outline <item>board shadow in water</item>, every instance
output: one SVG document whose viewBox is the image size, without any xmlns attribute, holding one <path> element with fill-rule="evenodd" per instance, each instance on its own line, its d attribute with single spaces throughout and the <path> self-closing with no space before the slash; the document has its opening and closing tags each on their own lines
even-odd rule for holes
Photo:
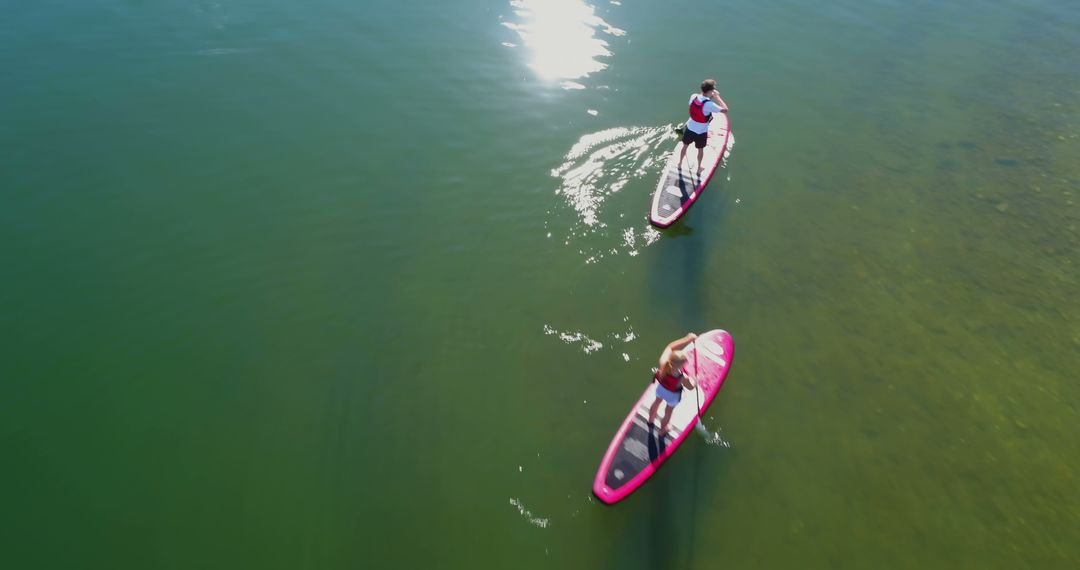
<svg viewBox="0 0 1080 570">
<path fill-rule="evenodd" d="M 699 332 L 716 328 L 725 328 L 723 322 L 705 322 L 705 308 L 711 309 L 710 314 L 715 315 L 717 307 L 709 306 L 709 277 L 706 272 L 712 248 L 726 247 L 715 238 L 717 226 L 726 222 L 730 211 L 728 202 L 723 201 L 723 186 L 719 178 L 711 183 L 707 193 L 699 201 L 719 200 L 721 204 L 708 208 L 700 203 L 673 225 L 661 231 L 661 241 L 678 241 L 666 244 L 664 255 L 657 257 L 651 280 L 654 296 L 658 301 L 657 305 L 670 314 L 679 316 L 677 321 Z M 693 223 L 687 219 L 694 215 Z"/>
<path fill-rule="evenodd" d="M 694 229 L 690 224 L 680 221 L 664 229 L 660 230 L 662 236 L 666 237 L 675 238 L 683 237 L 693 235 Z"/>
<path fill-rule="evenodd" d="M 667 315 L 674 316 L 673 320 L 682 328 L 700 331 L 715 328 L 711 323 L 705 323 L 702 312 L 705 305 L 705 272 L 706 252 L 704 248 L 706 232 L 697 231 L 690 225 L 680 222 L 663 231 L 663 238 L 672 243 L 665 244 L 665 254 L 658 256 L 650 277 L 652 296 L 655 300 L 652 306 Z M 679 240 L 672 242 L 672 238 L 689 238 Z M 661 347 L 656 347 L 657 356 Z"/>
<path fill-rule="evenodd" d="M 714 499 L 721 487 L 718 483 L 728 463 L 724 460 L 719 471 L 714 467 L 707 467 L 704 459 L 710 450 L 699 442 L 686 441 L 683 445 L 687 448 L 672 456 L 648 484 L 638 491 L 650 493 L 648 513 L 647 538 L 641 545 L 640 560 L 647 561 L 648 568 L 710 567 L 694 563 L 699 557 L 715 559 L 716 552 L 707 541 L 698 543 L 698 529 L 711 527 L 714 521 L 702 520 L 702 516 L 707 514 L 700 506 L 714 504 Z"/>
<path fill-rule="evenodd" d="M 678 528 L 677 511 L 673 502 L 676 498 L 674 483 L 671 477 L 662 477 L 658 471 L 650 482 L 656 485 L 651 491 L 651 508 L 649 512 L 648 539 L 644 544 L 646 558 L 650 568 L 674 568 L 679 561 L 673 559 L 679 554 L 674 538 L 678 535 Z M 670 459 L 661 469 L 668 466 Z"/>
<path fill-rule="evenodd" d="M 720 450 L 703 444 L 696 432 L 688 436 L 681 449 L 664 463 L 650 479 L 622 503 L 609 508 L 618 513 L 615 522 L 609 520 L 604 526 L 624 524 L 621 530 L 610 533 L 617 544 L 598 566 L 622 570 L 629 568 L 670 568 L 689 567 L 694 561 L 715 559 L 716 550 L 709 540 L 707 529 L 714 526 L 715 520 L 707 518 L 716 512 L 700 508 L 707 505 L 716 505 L 715 498 L 722 493 L 722 481 L 729 465 L 727 454 L 718 462 L 705 460 Z M 705 529 L 705 538 L 699 541 L 698 529 Z M 650 438 L 649 445 L 652 454 L 655 439 Z"/>
</svg>

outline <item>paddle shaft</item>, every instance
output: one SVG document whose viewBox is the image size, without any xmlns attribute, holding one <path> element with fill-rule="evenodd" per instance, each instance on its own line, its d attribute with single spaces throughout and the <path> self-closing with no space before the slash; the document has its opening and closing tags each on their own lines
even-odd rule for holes
<svg viewBox="0 0 1080 570">
<path fill-rule="evenodd" d="M 696 337 L 693 342 L 694 348 L 694 367 L 695 371 L 694 378 L 695 394 L 697 402 L 697 407 L 698 411 L 697 420 L 700 424 L 701 411 L 700 392 L 700 383 L 698 369 L 698 348 L 696 344 Z"/>
</svg>

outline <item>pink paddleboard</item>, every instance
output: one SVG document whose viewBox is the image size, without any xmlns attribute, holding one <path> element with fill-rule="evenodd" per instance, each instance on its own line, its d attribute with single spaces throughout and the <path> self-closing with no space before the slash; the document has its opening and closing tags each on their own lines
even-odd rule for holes
<svg viewBox="0 0 1080 570">
<path fill-rule="evenodd" d="M 667 434 L 662 438 L 658 435 L 660 423 L 666 404 L 662 404 L 651 426 L 648 421 L 649 407 L 654 403 L 656 382 L 652 382 L 639 399 L 615 435 L 602 460 L 594 482 L 593 491 L 602 502 L 612 504 L 624 498 L 647 481 L 652 474 L 670 457 L 692 431 L 700 413 L 707 409 L 722 385 L 730 367 L 733 354 L 733 342 L 729 333 L 718 329 L 701 334 L 686 350 L 689 359 L 682 369 L 694 378 L 697 391 L 683 390 L 681 402 L 674 409 Z"/>
<path fill-rule="evenodd" d="M 714 114 L 709 124 L 708 141 L 704 150 L 702 163 L 704 167 L 700 173 L 697 168 L 697 149 L 692 145 L 687 149 L 686 158 L 681 164 L 679 161 L 681 143 L 677 143 L 665 165 L 653 195 L 649 219 L 652 224 L 664 229 L 679 219 L 698 199 L 722 160 L 729 152 L 734 143 L 734 136 L 730 128 L 730 112 Z"/>
</svg>

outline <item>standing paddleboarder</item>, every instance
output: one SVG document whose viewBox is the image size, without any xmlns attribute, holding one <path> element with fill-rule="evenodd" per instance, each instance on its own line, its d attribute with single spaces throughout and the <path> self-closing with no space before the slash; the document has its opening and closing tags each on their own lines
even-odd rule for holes
<svg viewBox="0 0 1080 570">
<path fill-rule="evenodd" d="M 695 386 L 689 375 L 684 373 L 682 366 L 688 361 L 683 349 L 694 341 L 698 337 L 693 332 L 668 344 L 665 348 L 659 360 L 659 368 L 653 377 L 657 383 L 655 400 L 650 407 L 648 421 L 651 427 L 662 401 L 667 405 L 660 427 L 661 436 L 666 433 L 674 409 L 681 400 L 683 388 L 694 390 Z"/>
<path fill-rule="evenodd" d="M 657 383 L 649 383 L 634 404 L 613 437 L 602 459 L 593 484 L 593 491 L 603 503 L 612 504 L 621 500 L 645 483 L 655 472 L 690 436 L 703 411 L 709 407 L 723 384 L 731 365 L 734 347 L 730 334 L 719 328 L 698 335 L 690 334 L 667 345 L 660 359 L 660 368 L 655 377 Z M 670 420 L 665 419 L 666 434 L 658 434 L 659 423 L 655 416 L 667 392 L 668 406 L 679 404 L 674 411 L 669 410 Z M 696 402 L 694 396 L 689 396 L 689 401 L 678 403 L 682 389 L 690 385 L 701 396 Z M 672 376 L 680 380 L 673 386 L 668 378 Z M 659 386 L 660 381 L 667 383 L 668 387 Z"/>
<path fill-rule="evenodd" d="M 692 94 L 689 103 L 689 110 L 690 118 L 685 125 L 682 140 L 682 147 L 679 160 L 680 168 L 683 163 L 689 145 L 693 143 L 697 149 L 697 172 L 700 173 L 704 168 L 702 163 L 708 136 L 708 124 L 714 113 L 726 113 L 728 110 L 716 89 L 716 80 L 707 78 L 700 86 L 701 94 Z"/>
</svg>

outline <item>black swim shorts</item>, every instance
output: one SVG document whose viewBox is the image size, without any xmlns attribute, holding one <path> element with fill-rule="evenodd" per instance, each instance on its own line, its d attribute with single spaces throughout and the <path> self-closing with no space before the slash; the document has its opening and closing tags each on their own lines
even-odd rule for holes
<svg viewBox="0 0 1080 570">
<path fill-rule="evenodd" d="M 695 147 L 702 150 L 706 145 L 708 134 L 707 132 L 699 134 L 695 133 L 688 128 L 684 128 L 682 142 L 687 145 L 694 143 Z"/>
</svg>

